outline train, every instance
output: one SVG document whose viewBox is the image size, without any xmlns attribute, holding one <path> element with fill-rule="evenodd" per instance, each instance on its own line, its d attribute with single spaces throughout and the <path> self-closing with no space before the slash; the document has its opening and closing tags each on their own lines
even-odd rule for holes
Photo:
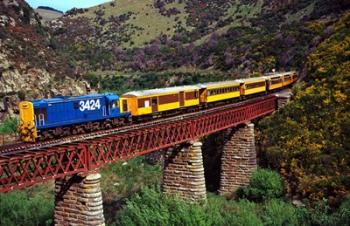
<svg viewBox="0 0 350 226">
<path fill-rule="evenodd" d="M 261 77 L 198 84 L 128 92 L 120 96 L 113 93 L 97 94 L 93 94 L 81 96 L 61 96 L 47 99 L 43 99 L 28 101 L 23 101 L 19 103 L 20 123 L 18 130 L 20 137 L 23 142 L 34 142 L 60 138 L 72 135 L 82 134 L 96 131 L 114 128 L 133 123 L 189 112 L 198 111 L 219 105 L 234 102 L 280 90 L 290 86 L 298 80 L 297 71 L 291 71 L 289 72 L 268 74 Z"/>
</svg>

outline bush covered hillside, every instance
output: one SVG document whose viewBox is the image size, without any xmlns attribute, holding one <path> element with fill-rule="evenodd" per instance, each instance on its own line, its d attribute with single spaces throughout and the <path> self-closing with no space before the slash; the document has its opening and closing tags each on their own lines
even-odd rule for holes
<svg viewBox="0 0 350 226">
<path fill-rule="evenodd" d="M 187 1 L 177 0 L 149 0 L 145 1 L 129 0 L 120 0 L 87 9 L 76 9 L 72 10 L 62 18 L 51 23 L 53 36 L 51 42 L 63 44 L 55 46 L 65 53 L 73 65 L 80 65 L 83 69 L 99 70 L 157 71 L 182 67 L 191 67 L 205 69 L 214 69 L 231 72 L 265 72 L 275 68 L 280 70 L 298 68 L 305 60 L 308 50 L 321 40 L 314 38 L 325 33 L 329 35 L 332 30 L 311 29 L 309 24 L 316 20 L 323 20 L 332 21 L 337 20 L 340 14 L 349 9 L 349 2 L 344 0 L 334 0 L 330 5 L 328 0 L 299 0 L 295 1 L 265 0 L 232 0 L 228 1 L 218 0 L 203 1 L 191 0 Z"/>
<path fill-rule="evenodd" d="M 307 80 L 295 88 L 295 100 L 279 113 L 263 120 L 259 127 L 261 132 L 260 143 L 262 147 L 260 154 L 263 158 L 263 162 L 269 166 L 280 170 L 287 183 L 287 188 L 290 195 L 307 198 L 314 200 L 328 199 L 334 205 L 350 194 L 350 89 L 350 13 L 346 13 L 336 23 L 325 23 L 325 21 L 315 21 L 309 24 L 310 29 L 324 30 L 327 25 L 327 30 L 331 31 L 329 37 L 318 37 L 324 41 L 313 49 L 307 59 Z"/>
</svg>

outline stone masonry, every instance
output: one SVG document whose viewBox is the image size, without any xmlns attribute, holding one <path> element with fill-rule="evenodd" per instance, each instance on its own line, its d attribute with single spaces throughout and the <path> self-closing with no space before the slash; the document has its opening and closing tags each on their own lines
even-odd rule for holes
<svg viewBox="0 0 350 226">
<path fill-rule="evenodd" d="M 163 192 L 166 194 L 174 194 L 186 200 L 194 202 L 206 201 L 206 190 L 204 172 L 202 153 L 201 147 L 203 143 L 196 142 L 192 144 L 185 144 L 181 146 L 173 148 L 168 149 L 165 155 L 164 171 L 163 182 Z"/>
<path fill-rule="evenodd" d="M 278 110 L 282 108 L 291 100 L 293 95 L 291 91 L 284 91 L 286 92 L 282 92 L 278 94 L 276 94 L 277 98 L 277 108 Z"/>
<path fill-rule="evenodd" d="M 104 226 L 105 222 L 103 212 L 102 196 L 101 192 L 100 183 L 101 174 L 96 173 L 85 176 L 76 175 L 63 179 L 57 179 L 55 182 L 55 205 L 54 220 L 55 226 Z"/>
<path fill-rule="evenodd" d="M 224 145 L 221 160 L 221 168 L 220 183 L 219 194 L 221 195 L 228 196 L 232 195 L 240 186 L 248 185 L 252 172 L 257 168 L 257 164 L 255 147 L 254 128 L 254 124 L 251 123 L 242 127 L 235 128 L 227 130 L 227 139 Z"/>
</svg>

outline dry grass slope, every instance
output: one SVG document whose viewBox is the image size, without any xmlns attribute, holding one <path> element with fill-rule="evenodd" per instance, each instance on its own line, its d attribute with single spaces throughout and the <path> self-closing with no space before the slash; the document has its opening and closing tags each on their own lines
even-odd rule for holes
<svg viewBox="0 0 350 226">
<path fill-rule="evenodd" d="M 94 12 L 100 9 L 104 11 L 104 16 L 102 17 L 106 19 L 112 16 L 119 16 L 124 14 L 133 13 L 130 19 L 126 23 L 126 25 L 132 25 L 128 29 L 133 29 L 135 33 L 133 33 L 130 40 L 134 43 L 133 47 L 138 47 L 143 46 L 145 42 L 149 42 L 161 34 L 165 34 L 171 36 L 174 34 L 174 26 L 181 21 L 182 26 L 189 30 L 192 29 L 186 26 L 186 19 L 187 15 L 184 8 L 186 4 L 182 3 L 176 3 L 168 4 L 166 8 L 173 7 L 178 9 L 181 13 L 177 15 L 172 15 L 169 17 L 161 15 L 158 9 L 153 6 L 153 0 L 118 0 L 115 4 L 115 6 L 111 6 L 110 2 L 90 8 L 86 13 L 76 15 L 75 17 L 87 17 L 93 20 L 96 16 Z M 130 47 L 130 42 L 124 42 L 122 47 Z M 109 23 L 105 24 L 103 30 L 108 29 Z M 141 28 L 140 30 L 133 27 Z M 178 19 L 174 18 L 178 17 Z"/>
<path fill-rule="evenodd" d="M 34 11 L 38 13 L 42 18 L 41 21 L 45 23 L 46 22 L 48 22 L 58 18 L 62 16 L 64 14 L 50 10 L 42 9 L 35 9 Z"/>
</svg>

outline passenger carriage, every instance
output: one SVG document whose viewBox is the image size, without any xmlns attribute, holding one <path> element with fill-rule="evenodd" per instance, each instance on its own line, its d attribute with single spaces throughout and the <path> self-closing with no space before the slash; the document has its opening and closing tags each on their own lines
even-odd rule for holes
<svg viewBox="0 0 350 226">
<path fill-rule="evenodd" d="M 283 74 L 277 74 L 275 75 L 265 76 L 267 84 L 267 89 L 270 91 L 274 91 L 282 88 L 283 86 Z"/>
<path fill-rule="evenodd" d="M 294 78 L 292 73 L 285 73 L 283 76 L 283 85 L 284 87 L 288 86 L 294 82 L 293 79 Z"/>
<path fill-rule="evenodd" d="M 266 79 L 263 77 L 259 77 L 255 78 L 251 78 L 238 80 L 235 80 L 240 83 L 241 87 L 241 95 L 243 96 L 247 96 L 256 95 L 261 93 L 265 93 L 267 91 L 266 86 Z"/>
<path fill-rule="evenodd" d="M 122 112 L 130 112 L 132 116 L 137 117 L 149 115 L 160 115 L 169 112 L 184 108 L 188 108 L 196 106 L 199 106 L 199 92 L 200 88 L 197 86 L 180 86 L 178 87 L 172 87 L 159 89 L 155 89 L 139 91 L 128 92 L 121 96 Z"/>
<path fill-rule="evenodd" d="M 201 95 L 200 102 L 209 104 L 215 102 L 226 101 L 224 100 L 239 98 L 240 96 L 240 83 L 239 83 L 235 81 L 224 81 L 222 82 L 216 82 L 208 83 L 201 85 L 200 85 L 202 93 Z"/>
</svg>

